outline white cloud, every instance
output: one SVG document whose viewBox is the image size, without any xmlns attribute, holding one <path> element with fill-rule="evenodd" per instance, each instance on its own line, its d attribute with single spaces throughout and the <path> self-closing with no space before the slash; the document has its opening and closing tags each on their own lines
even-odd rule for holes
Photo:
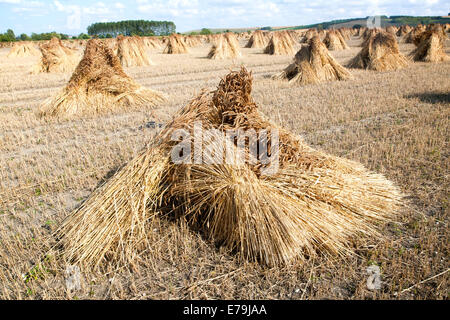
<svg viewBox="0 0 450 320">
<path fill-rule="evenodd" d="M 14 4 L 18 4 L 22 1 L 20 0 L 0 0 L 0 3 Z"/>
<path fill-rule="evenodd" d="M 93 15 L 106 15 L 110 13 L 110 10 L 104 3 L 100 2 L 95 4 L 91 7 L 83 7 L 83 9 L 82 9 L 84 14 Z"/>
<path fill-rule="evenodd" d="M 27 12 L 30 12 L 34 10 L 33 8 L 23 7 L 16 7 L 11 10 L 15 13 Z"/>
<path fill-rule="evenodd" d="M 11 4 L 21 4 L 23 8 L 24 7 L 40 7 L 44 5 L 44 3 L 40 1 L 32 1 L 14 0 L 0 0 L 0 3 Z M 16 6 L 15 8 L 17 8 Z"/>
<path fill-rule="evenodd" d="M 63 12 L 67 10 L 67 8 L 57 0 L 54 0 L 54 4 L 56 7 L 58 11 L 62 11 Z"/>
</svg>

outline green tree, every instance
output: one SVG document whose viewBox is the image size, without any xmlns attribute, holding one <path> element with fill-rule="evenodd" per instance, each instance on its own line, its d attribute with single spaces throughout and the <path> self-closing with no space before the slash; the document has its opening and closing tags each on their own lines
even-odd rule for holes
<svg viewBox="0 0 450 320">
<path fill-rule="evenodd" d="M 120 33 L 127 36 L 136 35 L 144 36 L 159 35 L 169 35 L 176 32 L 176 27 L 174 23 L 170 21 L 158 21 L 136 20 L 128 20 L 124 21 L 114 22 L 99 23 L 95 23 L 89 26 L 87 29 L 89 35 L 105 35 L 109 34 L 116 38 Z"/>
<path fill-rule="evenodd" d="M 212 34 L 211 30 L 206 28 L 202 28 L 200 32 L 201 35 L 208 35 Z"/>
<path fill-rule="evenodd" d="M 32 39 L 27 35 L 28 34 L 23 33 L 20 35 L 20 39 L 23 41 L 28 41 Z"/>
<path fill-rule="evenodd" d="M 6 33 L 7 37 L 11 40 L 8 41 L 15 41 L 16 39 L 16 37 L 14 31 L 12 29 L 8 29 Z"/>
<path fill-rule="evenodd" d="M 90 39 L 90 36 L 84 33 L 81 33 L 78 37 L 78 39 Z"/>
</svg>

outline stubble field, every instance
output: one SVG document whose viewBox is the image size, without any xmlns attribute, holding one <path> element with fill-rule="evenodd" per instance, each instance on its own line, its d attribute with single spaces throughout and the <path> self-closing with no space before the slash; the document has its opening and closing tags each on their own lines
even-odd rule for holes
<svg viewBox="0 0 450 320">
<path fill-rule="evenodd" d="M 35 113 L 40 104 L 64 86 L 71 74 L 28 74 L 29 70 L 38 58 L 6 58 L 9 49 L 0 49 L 0 299 L 327 299 L 448 299 L 449 261 L 449 217 L 450 63 L 412 63 L 402 71 L 380 72 L 351 69 L 354 80 L 298 87 L 269 78 L 289 64 L 293 57 L 264 55 L 260 49 L 246 49 L 241 41 L 242 59 L 216 61 L 206 59 L 210 44 L 192 48 L 190 54 L 176 55 L 162 54 L 162 50 L 148 51 L 154 66 L 125 69 L 129 75 L 144 86 L 164 92 L 169 99 L 156 109 L 64 121 L 38 119 Z M 105 179 L 144 148 L 171 116 L 204 88 L 213 89 L 230 69 L 236 69 L 242 64 L 254 73 L 253 96 L 263 113 L 280 125 L 302 136 L 309 145 L 332 154 L 355 160 L 393 180 L 407 196 L 407 206 L 399 213 L 398 222 L 383 226 L 384 239 L 354 239 L 356 255 L 343 258 L 314 260 L 270 269 L 251 263 L 241 263 L 231 254 L 213 245 L 191 230 L 181 221 L 160 221 L 151 246 L 130 268 L 115 270 L 109 265 L 103 271 L 82 273 L 82 290 L 70 293 L 65 289 L 64 266 L 50 262 L 53 267 L 45 270 L 33 270 L 52 240 L 51 231 Z M 366 267 L 371 264 L 381 266 L 382 290 L 368 291 Z M 354 37 L 348 43 L 351 49 L 330 52 L 343 65 L 358 53 L 360 40 Z M 400 50 L 407 55 L 415 46 L 401 43 Z M 31 270 L 33 276 L 25 281 L 22 276 Z"/>
</svg>

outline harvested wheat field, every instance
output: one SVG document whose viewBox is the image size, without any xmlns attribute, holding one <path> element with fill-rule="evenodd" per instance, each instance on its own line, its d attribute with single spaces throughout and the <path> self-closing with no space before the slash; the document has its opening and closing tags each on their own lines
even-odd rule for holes
<svg viewBox="0 0 450 320">
<path fill-rule="evenodd" d="M 0 48 L 0 299 L 448 299 L 449 147 L 450 133 L 450 104 L 449 61 L 430 63 L 414 60 L 397 70 L 343 69 L 361 50 L 359 36 L 349 36 L 348 49 L 328 52 L 321 42 L 312 53 L 307 44 L 294 43 L 287 55 L 264 55 L 261 47 L 247 48 L 248 38 L 239 37 L 239 57 L 221 60 L 207 59 L 212 43 L 192 42 L 187 52 L 183 38 L 172 35 L 164 46 L 146 44 L 142 48 L 155 65 L 123 66 L 110 48 L 100 40 L 88 41 L 82 61 L 69 72 L 30 74 L 29 69 L 40 62 L 40 56 L 7 56 L 12 48 Z M 264 178 L 255 164 L 242 166 L 185 164 L 171 164 L 169 139 L 175 128 L 191 129 L 197 119 L 220 132 L 233 128 L 280 129 L 280 172 Z M 294 52 L 301 52 L 293 63 L 307 65 L 317 74 L 345 74 L 345 82 L 324 76 L 324 82 L 299 85 L 271 79 L 291 64 Z M 367 266 L 378 265 L 382 271 L 381 290 L 369 290 Z M 75 265 L 81 268 L 81 288 L 67 289 L 66 278 Z M 407 56 L 416 49 L 415 45 L 401 42 L 395 50 L 381 50 L 385 53 Z M 143 91 L 152 88 L 144 103 L 134 95 Z M 38 114 L 49 101 L 56 111 Z M 443 51 L 450 54 L 450 41 L 444 39 Z M 227 140 L 234 155 L 242 150 Z M 88 109 L 93 105 L 111 107 Z"/>
</svg>

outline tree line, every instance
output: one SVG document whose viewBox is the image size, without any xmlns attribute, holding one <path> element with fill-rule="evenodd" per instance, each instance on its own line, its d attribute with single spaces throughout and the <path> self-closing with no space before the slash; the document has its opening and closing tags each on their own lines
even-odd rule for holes
<svg viewBox="0 0 450 320">
<path fill-rule="evenodd" d="M 135 20 L 128 20 L 128 21 L 97 23 L 92 24 L 87 28 L 88 34 L 82 33 L 77 36 L 70 37 L 66 34 L 54 32 L 44 33 L 33 33 L 30 35 L 23 33 L 18 36 L 16 36 L 13 30 L 9 29 L 4 33 L 0 33 L 0 42 L 25 41 L 32 41 L 49 40 L 54 37 L 64 40 L 69 39 L 88 39 L 92 37 L 107 38 L 116 37 L 121 34 L 127 36 L 139 35 L 140 36 L 151 36 L 155 35 L 160 36 L 169 35 L 176 32 L 176 27 L 174 23 L 170 21 L 157 21 Z"/>
<path fill-rule="evenodd" d="M 119 35 L 131 36 L 135 35 L 142 36 L 160 36 L 169 35 L 176 32 L 176 27 L 174 23 L 170 21 L 158 21 L 136 20 L 125 20 L 127 21 L 94 23 L 87 28 L 88 34 L 92 36 L 105 37 L 109 38 L 112 37 L 116 37 Z"/>
<path fill-rule="evenodd" d="M 4 33 L 0 33 L 0 42 L 26 41 L 33 41 L 50 40 L 54 37 L 58 38 L 62 40 L 66 40 L 70 38 L 73 39 L 90 39 L 89 35 L 82 33 L 79 35 L 70 37 L 66 34 L 59 33 L 55 32 L 41 33 L 38 34 L 33 32 L 30 36 L 24 33 L 23 33 L 18 36 L 16 36 L 13 30 L 9 29 Z"/>
</svg>

